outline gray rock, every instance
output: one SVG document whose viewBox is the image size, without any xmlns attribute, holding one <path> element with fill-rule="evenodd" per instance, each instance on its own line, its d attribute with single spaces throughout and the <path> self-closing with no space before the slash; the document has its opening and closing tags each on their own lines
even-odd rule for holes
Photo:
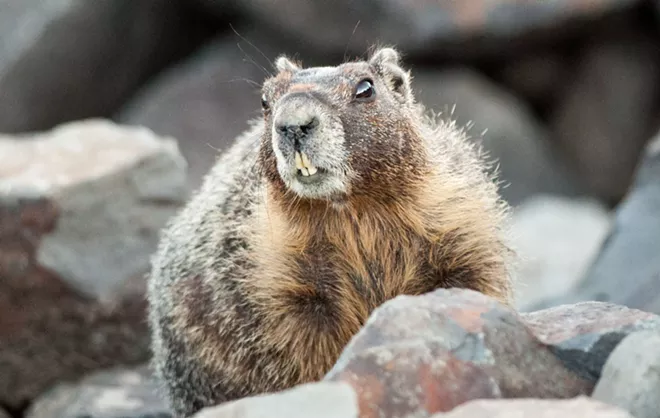
<svg viewBox="0 0 660 418">
<path fill-rule="evenodd" d="M 195 0 L 223 19 L 231 9 L 237 9 L 254 19 L 257 25 L 274 28 L 299 40 L 300 45 L 310 45 L 324 53 L 343 54 L 346 49 L 359 55 L 374 43 L 397 45 L 408 53 L 435 58 L 439 56 L 465 56 L 486 53 L 501 56 L 503 50 L 511 50 L 519 40 L 559 39 L 572 32 L 583 30 L 588 22 L 637 4 L 640 0 L 593 0 L 586 2 L 559 0 L 529 1 L 525 0 L 501 0 L 475 3 L 470 1 L 384 0 L 313 2 L 302 0 L 291 0 L 284 2 L 273 2 L 254 0 Z"/>
<path fill-rule="evenodd" d="M 650 330 L 660 332 L 660 317 L 654 314 L 609 303 L 597 302 L 584 302 L 575 304 L 561 306 L 521 315 L 527 326 L 539 340 L 549 348 L 567 367 L 586 379 L 596 382 L 600 377 L 605 363 L 612 352 L 622 339 L 634 332 Z"/>
<path fill-rule="evenodd" d="M 582 178 L 591 193 L 613 204 L 618 202 L 627 191 L 633 179 L 635 169 L 648 137 L 652 134 L 657 95 L 660 91 L 660 57 L 656 53 L 656 42 L 653 36 L 647 36 L 636 28 L 614 30 L 606 28 L 604 33 L 599 33 L 586 49 L 575 70 L 566 95 L 557 105 L 557 110 L 550 123 L 553 130 L 553 139 L 558 143 Z"/>
<path fill-rule="evenodd" d="M 515 206 L 534 194 L 545 193 L 571 196 L 579 193 L 580 189 L 560 158 L 553 150 L 547 140 L 547 135 L 543 128 L 523 102 L 476 72 L 467 68 L 453 68 L 441 72 L 421 71 L 413 72 L 414 80 L 413 86 L 419 99 L 430 110 L 441 113 L 456 120 L 459 125 L 471 125 L 469 132 L 476 141 L 480 141 L 490 157 L 498 162 L 502 186 L 499 191 L 509 203 Z"/>
<path fill-rule="evenodd" d="M 139 87 L 145 79 L 188 52 L 207 36 L 208 29 L 194 19 L 183 2 L 164 0 L 94 0 L 0 0 L 0 119 L 0 132 L 11 133 L 49 129 L 62 122 L 96 116 L 108 116 Z"/>
<path fill-rule="evenodd" d="M 92 369 L 145 361 L 149 354 L 149 338 L 145 319 L 144 274 L 149 270 L 149 259 L 157 244 L 160 230 L 187 198 L 185 164 L 174 140 L 160 138 L 144 128 L 128 129 L 99 119 L 68 124 L 42 134 L 0 137 L 0 278 L 0 391 L 0 403 L 15 407 L 29 400 L 56 381 L 77 378 Z"/>
<path fill-rule="evenodd" d="M 25 414 L 25 418 L 169 418 L 173 416 L 162 399 L 158 394 L 158 388 L 147 367 L 140 367 L 134 369 L 120 368 L 101 371 L 94 373 L 75 383 L 60 383 L 50 389 L 38 398 L 28 409 Z"/>
<path fill-rule="evenodd" d="M 648 144 L 630 192 L 616 209 L 614 224 L 596 258 L 576 288 L 568 294 L 554 299 L 550 299 L 538 305 L 537 309 L 546 306 L 590 300 L 607 301 L 660 314 L 660 231 L 660 133 L 654 141 Z"/>
<path fill-rule="evenodd" d="M 0 155 L 5 156 L 0 178 L 0 203 L 8 203 L 27 196 L 48 198 L 56 204 L 59 214 L 55 228 L 42 238 L 36 256 L 36 263 L 65 279 L 68 284 L 87 296 L 102 300 L 119 282 L 149 269 L 147 259 L 155 248 L 159 229 L 187 197 L 184 186 L 186 177 L 186 163 L 179 153 L 175 140 L 158 138 L 146 129 L 127 129 L 102 121 L 86 121 L 61 126 L 46 135 L 10 137 L 0 137 Z"/>
<path fill-rule="evenodd" d="M 358 418 L 359 414 L 356 394 L 351 386 L 345 383 L 318 382 L 299 386 L 281 392 L 245 398 L 235 401 L 225 403 L 221 405 L 204 409 L 197 413 L 191 418 L 306 418 L 310 417 L 319 418 Z"/>
<path fill-rule="evenodd" d="M 0 418 L 11 418 L 11 416 L 5 411 L 1 408 L 0 409 Z"/>
<path fill-rule="evenodd" d="M 518 399 L 484 400 L 476 400 L 457 407 L 452 412 L 436 414 L 430 418 L 509 418 L 513 417 L 520 418 L 634 418 L 631 414 L 624 410 L 589 398 L 585 396 L 581 396 L 568 400 Z"/>
<path fill-rule="evenodd" d="M 242 41 L 236 36 L 221 37 L 182 63 L 171 68 L 148 85 L 113 118 L 120 123 L 146 126 L 160 134 L 179 138 L 182 152 L 189 164 L 189 186 L 196 187 L 222 151 L 242 132 L 248 128 L 248 120 L 261 115 L 260 98 L 260 84 L 274 70 L 270 63 L 279 53 L 290 52 L 292 56 L 295 51 L 288 51 L 264 35 L 259 35 L 252 31 L 240 34 L 249 42 Z M 258 47 L 258 52 L 248 42 Z"/>
<path fill-rule="evenodd" d="M 544 299 L 563 295 L 577 284 L 595 258 L 609 230 L 611 223 L 611 216 L 603 205 L 592 199 L 575 198 L 547 195 L 538 195 L 524 201 L 521 206 L 514 209 L 511 228 L 512 244 L 517 254 L 518 262 L 514 274 L 517 307 L 521 310 L 528 310 Z"/>
<path fill-rule="evenodd" d="M 653 332 L 640 332 L 634 333 L 624 338 L 611 354 L 604 367 L 601 377 L 592 394 L 593 398 L 622 408 L 628 411 L 636 418 L 660 418 L 660 350 L 660 330 Z"/>
</svg>

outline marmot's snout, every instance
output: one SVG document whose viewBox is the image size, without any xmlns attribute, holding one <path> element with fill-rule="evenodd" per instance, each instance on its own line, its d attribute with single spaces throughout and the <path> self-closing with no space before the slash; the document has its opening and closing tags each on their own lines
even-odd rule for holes
<svg viewBox="0 0 660 418">
<path fill-rule="evenodd" d="M 340 123 L 323 103 L 314 98 L 314 92 L 306 91 L 304 92 L 294 92 L 283 96 L 275 105 L 271 132 L 273 148 L 277 158 L 280 175 L 287 185 L 302 196 L 311 197 L 325 197 L 330 194 L 343 191 L 345 182 L 343 166 L 346 160 L 343 144 L 343 130 Z"/>
<path fill-rule="evenodd" d="M 320 113 L 316 106 L 310 104 L 308 99 L 293 97 L 287 97 L 279 106 L 278 112 L 273 124 L 273 133 L 276 138 L 275 143 L 284 157 L 288 159 L 290 164 L 294 164 L 299 178 L 310 180 L 319 172 L 319 168 L 310 160 L 315 158 L 313 150 L 319 146 L 313 143 L 319 140 L 314 138 L 322 131 Z"/>
</svg>

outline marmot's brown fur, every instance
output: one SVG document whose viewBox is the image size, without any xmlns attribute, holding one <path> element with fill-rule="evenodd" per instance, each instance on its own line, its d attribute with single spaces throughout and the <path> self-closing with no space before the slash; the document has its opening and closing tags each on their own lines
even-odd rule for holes
<svg viewBox="0 0 660 418">
<path fill-rule="evenodd" d="M 175 412 L 183 417 L 211 404 L 260 393 L 282 390 L 296 384 L 321 379 L 337 359 L 341 351 L 377 306 L 400 294 L 420 294 L 441 287 L 472 288 L 510 304 L 510 282 L 507 261 L 508 250 L 501 232 L 507 209 L 479 151 L 454 124 L 425 115 L 424 109 L 413 100 L 409 74 L 399 66 L 399 54 L 392 48 L 380 48 L 368 60 L 306 69 L 282 56 L 274 63 L 278 73 L 263 84 L 263 116 L 221 157 L 189 204 L 172 220 L 164 232 L 150 278 L 149 294 L 155 368 Z"/>
</svg>

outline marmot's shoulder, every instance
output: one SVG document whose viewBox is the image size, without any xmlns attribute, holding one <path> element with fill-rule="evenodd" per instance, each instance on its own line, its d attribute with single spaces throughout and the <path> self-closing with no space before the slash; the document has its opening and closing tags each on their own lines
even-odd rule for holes
<svg viewBox="0 0 660 418">
<path fill-rule="evenodd" d="M 223 237 L 234 235 L 249 220 L 260 180 L 258 169 L 253 169 L 256 165 L 260 135 L 263 130 L 263 121 L 256 120 L 250 122 L 249 126 L 217 160 L 203 180 L 198 190 L 194 191 L 188 203 L 170 219 L 162 230 L 157 250 L 152 257 L 148 286 L 149 290 L 152 315 L 164 315 L 173 309 L 172 286 L 178 281 L 182 281 L 189 277 L 206 275 L 205 269 L 223 262 L 232 263 L 231 254 L 226 253 L 221 257 Z"/>
</svg>

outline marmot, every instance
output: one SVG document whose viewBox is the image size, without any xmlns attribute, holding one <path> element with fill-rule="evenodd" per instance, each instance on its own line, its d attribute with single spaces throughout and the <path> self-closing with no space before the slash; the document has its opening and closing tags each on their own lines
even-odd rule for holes
<svg viewBox="0 0 660 418">
<path fill-rule="evenodd" d="M 366 60 L 345 62 L 338 66 L 306 68 L 282 55 L 273 63 L 277 73 L 262 84 L 263 115 L 220 157 L 186 207 L 164 228 L 149 279 L 150 323 L 153 334 L 153 366 L 175 413 L 187 417 L 205 406 L 260 393 L 278 391 L 298 384 L 321 379 L 334 363 L 344 347 L 378 305 L 400 294 L 421 294 L 444 286 L 476 289 L 509 305 L 512 301 L 508 257 L 511 253 L 503 233 L 509 209 L 498 193 L 496 181 L 478 147 L 468 140 L 466 131 L 426 113 L 422 105 L 414 102 L 409 71 L 402 69 L 398 50 L 381 46 Z"/>
</svg>

